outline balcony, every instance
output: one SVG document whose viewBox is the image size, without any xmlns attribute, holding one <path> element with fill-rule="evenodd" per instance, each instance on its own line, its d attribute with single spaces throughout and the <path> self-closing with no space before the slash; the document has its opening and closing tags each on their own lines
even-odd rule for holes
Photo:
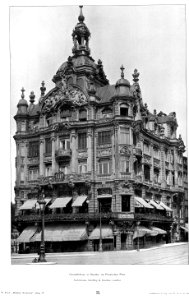
<svg viewBox="0 0 189 300">
<path fill-rule="evenodd" d="M 65 214 L 59 213 L 53 213 L 49 214 L 45 214 L 45 222 L 66 221 L 82 221 L 99 220 L 100 218 L 100 214 L 98 213 L 63 213 Z M 128 213 L 122 212 L 118 212 L 120 213 L 114 212 L 108 212 L 106 213 L 101 213 L 101 219 L 104 220 L 111 220 L 115 219 L 120 220 L 130 220 L 134 219 L 134 213 L 132 212 L 126 212 Z M 17 222 L 30 223 L 37 222 L 41 222 L 41 218 L 40 214 L 37 214 L 33 213 L 29 215 L 21 215 L 17 216 L 15 221 Z"/>
<path fill-rule="evenodd" d="M 66 149 L 68 150 L 62 149 L 61 148 L 59 149 L 55 152 L 55 157 L 58 162 L 61 161 L 69 160 L 71 159 L 71 155 L 72 155 L 71 149 Z"/>
<path fill-rule="evenodd" d="M 165 216 L 157 214 L 153 213 L 155 214 L 149 213 L 135 213 L 135 220 L 138 220 L 143 221 L 141 220 L 155 221 L 162 222 L 160 221 L 168 222 L 172 222 L 173 220 L 173 218 L 168 216 Z"/>
</svg>

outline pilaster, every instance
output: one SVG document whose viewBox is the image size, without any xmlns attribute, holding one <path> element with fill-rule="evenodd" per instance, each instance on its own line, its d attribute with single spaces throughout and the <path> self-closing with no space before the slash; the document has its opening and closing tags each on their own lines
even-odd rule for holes
<svg viewBox="0 0 189 300">
<path fill-rule="evenodd" d="M 39 157 L 40 161 L 39 168 L 39 172 L 40 176 L 44 176 L 44 139 L 40 139 L 40 159 Z"/>
</svg>

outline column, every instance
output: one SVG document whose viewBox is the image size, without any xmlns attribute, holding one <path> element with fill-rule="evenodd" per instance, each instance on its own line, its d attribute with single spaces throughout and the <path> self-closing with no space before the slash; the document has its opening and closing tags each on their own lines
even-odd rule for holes
<svg viewBox="0 0 189 300">
<path fill-rule="evenodd" d="M 56 139 L 54 135 L 54 133 L 51 137 L 52 147 L 52 175 L 54 175 L 55 174 L 57 170 L 56 166 L 55 151 L 55 147 L 56 149 L 55 145 Z"/>
<path fill-rule="evenodd" d="M 153 147 L 153 143 L 151 143 L 150 146 L 150 151 L 151 159 L 150 174 L 150 179 L 153 183 L 154 175 L 154 162 Z"/>
<path fill-rule="evenodd" d="M 112 173 L 114 177 L 115 175 L 115 139 L 114 132 L 112 129 Z"/>
<path fill-rule="evenodd" d="M 175 187 L 178 188 L 178 172 L 177 157 L 176 148 L 174 148 L 174 167 L 175 181 Z"/>
<path fill-rule="evenodd" d="M 119 176 L 119 146 L 118 133 L 119 125 L 117 124 L 115 124 L 115 178 L 118 178 Z"/>
<path fill-rule="evenodd" d="M 165 149 L 163 145 L 161 145 L 160 150 L 160 163 L 161 171 L 160 175 L 161 182 L 162 184 L 165 180 L 166 182 L 165 169 Z"/>
<path fill-rule="evenodd" d="M 96 150 L 98 142 L 98 133 L 97 131 L 96 133 L 94 128 L 93 137 L 93 159 L 92 157 L 93 161 L 93 168 L 92 177 L 94 181 L 96 178 L 96 173 L 98 172 L 97 163 L 96 157 L 97 155 L 97 150 Z"/>
<path fill-rule="evenodd" d="M 133 248 L 133 231 L 129 231 L 127 232 L 126 243 L 126 249 L 128 250 L 132 250 Z"/>
<path fill-rule="evenodd" d="M 144 151 L 144 145 L 143 141 L 144 141 L 142 134 L 140 132 L 139 137 L 139 139 L 140 147 L 142 151 L 142 157 L 141 161 L 142 167 L 141 165 L 142 171 L 142 175 L 141 173 L 142 181 L 143 183 L 144 179 L 144 161 L 143 157 Z"/>
<path fill-rule="evenodd" d="M 87 144 L 88 152 L 87 167 L 87 171 L 90 172 L 92 171 L 92 133 L 91 129 L 88 129 L 87 136 Z"/>
<path fill-rule="evenodd" d="M 130 161 L 130 165 L 131 179 L 135 178 L 134 177 L 134 166 L 133 151 L 133 131 L 131 127 L 130 128 L 130 143 L 131 147 L 130 145 L 131 150 Z"/>
<path fill-rule="evenodd" d="M 118 228 L 118 232 L 116 236 L 116 250 L 119 250 L 117 251 L 121 250 L 121 234 Z"/>
<path fill-rule="evenodd" d="M 39 170 L 39 174 L 40 176 L 44 176 L 44 140 L 42 139 L 40 139 L 40 161 Z"/>
<path fill-rule="evenodd" d="M 76 134 L 75 130 L 72 130 L 70 138 L 71 144 L 70 142 L 70 147 L 72 151 L 71 166 L 71 173 L 77 173 L 78 164 L 77 157 L 77 149 L 76 151 L 77 147 Z"/>
</svg>

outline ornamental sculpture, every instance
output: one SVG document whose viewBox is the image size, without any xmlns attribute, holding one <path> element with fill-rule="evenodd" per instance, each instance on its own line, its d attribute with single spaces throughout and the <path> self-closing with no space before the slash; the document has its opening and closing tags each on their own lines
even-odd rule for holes
<svg viewBox="0 0 189 300">
<path fill-rule="evenodd" d="M 43 114 L 54 113 L 62 109 L 65 105 L 73 107 L 75 106 L 79 106 L 87 104 L 87 99 L 85 95 L 78 87 L 68 86 L 65 79 L 63 77 L 61 86 L 55 88 L 55 90 L 50 93 L 47 97 L 43 99 L 42 105 L 42 109 L 41 110 Z"/>
</svg>

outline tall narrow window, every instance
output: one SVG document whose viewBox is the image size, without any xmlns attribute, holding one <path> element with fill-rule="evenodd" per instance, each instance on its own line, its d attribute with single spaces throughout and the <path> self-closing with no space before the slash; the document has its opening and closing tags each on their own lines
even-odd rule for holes
<svg viewBox="0 0 189 300">
<path fill-rule="evenodd" d="M 111 170 L 110 169 L 110 161 L 106 160 L 102 161 L 100 161 L 98 165 L 99 174 L 102 175 L 106 174 L 110 174 Z"/>
<path fill-rule="evenodd" d="M 47 177 L 52 175 L 52 165 L 46 165 L 45 170 L 45 176 Z"/>
<path fill-rule="evenodd" d="M 85 133 L 79 133 L 78 136 L 78 149 L 86 149 L 87 147 L 87 134 Z"/>
<path fill-rule="evenodd" d="M 87 173 L 87 160 L 81 160 L 83 161 L 78 161 L 78 173 L 81 174 Z"/>
<path fill-rule="evenodd" d="M 60 142 L 60 148 L 64 150 L 69 150 L 70 148 L 70 140 L 68 139 L 61 139 Z"/>
<path fill-rule="evenodd" d="M 121 106 L 120 109 L 120 116 L 128 116 L 128 107 L 124 106 Z"/>
<path fill-rule="evenodd" d="M 98 145 L 111 144 L 111 131 L 101 131 L 103 132 L 98 132 Z"/>
<path fill-rule="evenodd" d="M 120 127 L 120 144 L 123 144 L 130 145 L 130 135 L 129 130 L 128 128 Z"/>
<path fill-rule="evenodd" d="M 120 168 L 121 172 L 124 172 L 129 173 L 130 169 L 130 162 L 129 157 L 125 157 L 121 158 L 120 164 Z"/>
<path fill-rule="evenodd" d="M 20 171 L 20 180 L 23 181 L 24 181 L 25 178 L 24 173 L 24 166 L 21 166 Z"/>
<path fill-rule="evenodd" d="M 36 180 L 38 179 L 38 175 L 39 171 L 38 167 L 32 167 L 34 168 L 30 168 L 28 172 L 29 178 L 27 179 L 31 180 L 29 181 Z"/>
<path fill-rule="evenodd" d="M 28 156 L 31 157 L 38 157 L 39 155 L 39 142 L 37 141 L 33 141 L 35 142 L 30 142 L 29 145 L 29 152 Z"/>
<path fill-rule="evenodd" d="M 87 119 L 87 111 L 84 109 L 83 109 L 79 111 L 79 120 L 82 121 L 86 121 Z"/>
<path fill-rule="evenodd" d="M 122 195 L 122 212 L 129 212 L 130 210 L 130 195 Z"/>
<path fill-rule="evenodd" d="M 49 154 L 53 153 L 52 152 L 52 145 L 51 138 L 46 138 L 45 141 L 45 151 L 46 155 Z"/>
</svg>

